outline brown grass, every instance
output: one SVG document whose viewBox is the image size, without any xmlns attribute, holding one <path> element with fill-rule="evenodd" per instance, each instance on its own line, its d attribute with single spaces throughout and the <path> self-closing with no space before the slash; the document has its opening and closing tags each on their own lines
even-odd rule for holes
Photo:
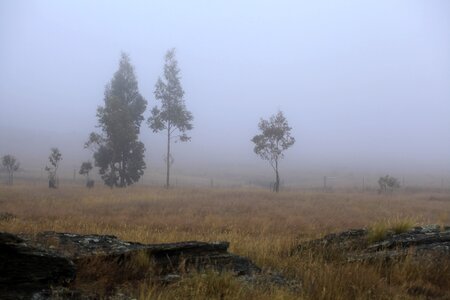
<svg viewBox="0 0 450 300">
<path fill-rule="evenodd" d="M 389 224 L 394 230 L 401 231 L 416 223 L 450 223 L 450 195 L 424 193 L 381 195 L 375 193 L 343 192 L 326 193 L 297 190 L 283 191 L 279 194 L 257 189 L 204 189 L 188 188 L 167 190 L 153 187 L 135 187 L 113 190 L 101 187 L 90 190 L 74 186 L 61 187 L 57 190 L 22 185 L 0 188 L 0 211 L 14 214 L 18 218 L 0 221 L 0 231 L 31 233 L 48 230 L 82 233 L 113 234 L 125 240 L 147 243 L 155 243 L 194 240 L 208 241 L 225 240 L 231 242 L 230 251 L 250 258 L 257 264 L 267 270 L 275 270 L 292 279 L 302 280 L 303 284 L 301 291 L 295 292 L 276 287 L 260 288 L 243 284 L 227 274 L 196 275 L 185 279 L 170 288 L 159 287 L 145 282 L 130 292 L 142 299 L 181 299 L 190 298 L 241 299 L 245 298 L 262 299 L 353 299 L 357 298 L 378 299 L 405 299 L 417 297 L 426 297 L 427 293 L 450 297 L 450 270 L 445 264 L 432 272 L 425 266 L 415 266 L 406 261 L 387 270 L 383 267 L 356 264 L 348 265 L 326 262 L 313 255 L 289 255 L 291 248 L 303 240 L 350 228 L 370 227 L 375 228 L 374 224 Z M 439 201 L 429 200 L 436 198 L 443 199 Z"/>
</svg>

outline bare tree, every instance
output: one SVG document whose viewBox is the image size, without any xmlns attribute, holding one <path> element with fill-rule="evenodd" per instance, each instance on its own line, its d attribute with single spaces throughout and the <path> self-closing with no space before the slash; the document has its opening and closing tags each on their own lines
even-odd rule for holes
<svg viewBox="0 0 450 300">
<path fill-rule="evenodd" d="M 273 189 L 277 193 L 279 190 L 280 182 L 279 169 L 279 162 L 284 156 L 283 152 L 295 143 L 295 138 L 291 136 L 290 132 L 292 128 L 290 128 L 286 119 L 280 110 L 276 115 L 271 116 L 269 120 L 261 119 L 258 125 L 261 133 L 253 137 L 252 141 L 255 145 L 254 152 L 263 159 L 269 161 L 275 173 L 275 183 Z"/>
<path fill-rule="evenodd" d="M 2 164 L 8 174 L 8 180 L 7 184 L 9 185 L 13 185 L 13 180 L 14 172 L 18 170 L 20 165 L 16 158 L 12 155 L 9 155 L 9 154 L 2 157 Z"/>
</svg>

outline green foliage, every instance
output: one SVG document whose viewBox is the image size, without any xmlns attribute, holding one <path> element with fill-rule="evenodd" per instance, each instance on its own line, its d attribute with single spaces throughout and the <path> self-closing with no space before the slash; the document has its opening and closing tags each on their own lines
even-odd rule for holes
<svg viewBox="0 0 450 300">
<path fill-rule="evenodd" d="M 102 134 L 95 133 L 91 133 L 88 141 L 84 147 L 94 149 L 95 166 L 99 167 L 99 172 L 105 184 L 111 187 L 124 187 L 132 184 L 138 181 L 143 174 L 146 166 L 144 160 L 144 156 L 145 148 L 143 143 L 138 140 L 141 122 L 144 120 L 143 114 L 147 105 L 147 101 L 143 98 L 139 92 L 138 85 L 135 74 L 128 55 L 122 53 L 119 68 L 114 75 L 110 83 L 106 86 L 104 96 L 104 106 L 100 106 L 97 111 L 97 115 L 99 126 L 102 130 Z"/>
<path fill-rule="evenodd" d="M 160 106 L 153 107 L 151 114 L 147 121 L 148 125 L 154 132 L 167 131 L 167 152 L 165 160 L 167 169 L 166 186 L 169 187 L 169 173 L 170 166 L 173 161 L 170 151 L 170 145 L 172 140 L 176 141 L 187 142 L 191 139 L 186 132 L 193 129 L 192 120 L 193 122 L 193 116 L 186 108 L 183 97 L 184 93 L 180 80 L 180 71 L 178 67 L 178 63 L 175 57 L 175 49 L 172 49 L 167 52 L 165 57 L 164 74 L 163 78 L 158 78 L 155 88 L 154 94 L 156 99 L 161 101 Z"/>
<path fill-rule="evenodd" d="M 20 166 L 20 165 L 16 158 L 12 155 L 11 155 L 7 154 L 9 155 L 4 155 L 2 158 L 2 164 L 3 168 L 7 171 L 8 175 L 8 183 L 9 185 L 13 185 L 13 176 L 14 172 L 18 170 Z"/>
<path fill-rule="evenodd" d="M 93 167 L 91 162 L 89 161 L 85 162 L 83 162 L 80 168 L 79 173 L 81 175 L 87 175 L 85 176 L 89 177 L 89 173 L 92 169 Z"/>
<path fill-rule="evenodd" d="M 79 173 L 81 175 L 85 175 L 86 177 L 86 187 L 91 188 L 94 186 L 94 180 L 92 180 L 89 178 L 89 174 L 93 167 L 92 163 L 89 161 L 85 162 L 83 162 L 80 168 Z"/>
<path fill-rule="evenodd" d="M 393 192 L 393 190 L 400 187 L 400 184 L 398 179 L 394 177 L 387 175 L 383 177 L 381 177 L 379 178 L 378 183 L 380 188 L 380 192 Z"/>
<path fill-rule="evenodd" d="M 271 116 L 269 120 L 262 119 L 258 125 L 259 129 L 261 133 L 253 137 L 252 141 L 255 145 L 253 151 L 263 159 L 268 161 L 274 170 L 276 175 L 276 179 L 274 189 L 277 193 L 279 190 L 279 183 L 280 181 L 278 169 L 279 160 L 285 156 L 283 152 L 295 143 L 295 138 L 291 136 L 290 132 L 292 128 L 289 126 L 287 121 L 282 112 L 278 111 L 276 115 Z"/>
<path fill-rule="evenodd" d="M 48 158 L 50 163 L 50 165 L 45 166 L 45 170 L 48 172 L 49 184 L 49 188 L 57 188 L 58 184 L 57 175 L 57 171 L 59 167 L 59 164 L 62 159 L 62 155 L 58 148 L 54 147 L 55 148 L 51 148 L 51 152 Z"/>
</svg>

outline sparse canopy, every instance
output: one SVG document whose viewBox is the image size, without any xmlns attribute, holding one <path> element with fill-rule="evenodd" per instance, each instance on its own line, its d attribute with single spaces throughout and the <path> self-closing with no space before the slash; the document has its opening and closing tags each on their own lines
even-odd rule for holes
<svg viewBox="0 0 450 300">
<path fill-rule="evenodd" d="M 394 177 L 387 175 L 383 177 L 381 177 L 379 178 L 378 183 L 380 188 L 380 192 L 385 192 L 389 191 L 391 192 L 395 189 L 400 187 L 400 184 L 398 179 Z"/>
<path fill-rule="evenodd" d="M 106 86 L 104 96 L 104 106 L 99 107 L 97 111 L 97 115 L 99 126 L 102 130 L 102 134 L 92 133 L 84 147 L 92 147 L 94 151 L 95 166 L 99 167 L 99 172 L 105 184 L 111 187 L 125 187 L 138 181 L 143 174 L 146 166 L 144 160 L 145 145 L 138 138 L 141 123 L 144 119 L 143 114 L 147 106 L 147 102 L 139 92 L 138 85 L 135 74 L 128 55 L 122 53 L 118 71 L 114 75 L 109 85 Z"/>
<path fill-rule="evenodd" d="M 185 133 L 193 128 L 192 122 L 193 118 L 192 114 L 186 108 L 185 103 L 183 98 L 184 94 L 180 80 L 180 71 L 178 67 L 178 63 L 175 57 L 175 49 L 171 49 L 167 53 L 165 57 L 164 74 L 163 78 L 159 78 L 155 86 L 154 94 L 156 99 L 161 101 L 160 107 L 156 106 L 152 109 L 151 114 L 147 121 L 149 126 L 154 132 L 167 131 L 167 140 L 166 167 L 166 187 L 169 188 L 170 174 L 170 165 L 174 162 L 170 152 L 171 140 L 185 142 L 190 140 L 190 137 Z"/>
<path fill-rule="evenodd" d="M 273 190 L 279 192 L 280 178 L 278 169 L 279 165 L 279 161 L 285 156 L 283 152 L 294 144 L 295 140 L 290 133 L 291 130 L 286 119 L 280 110 L 276 115 L 271 116 L 269 120 L 262 119 L 258 125 L 261 133 L 253 137 L 252 141 L 255 145 L 253 151 L 263 159 L 268 161 L 274 170 L 276 176 Z"/>
<path fill-rule="evenodd" d="M 92 163 L 89 161 L 85 162 L 83 162 L 80 168 L 79 173 L 81 175 L 87 176 L 86 177 L 86 186 L 89 188 L 93 187 L 94 181 L 89 178 L 89 174 L 93 167 Z"/>
<path fill-rule="evenodd" d="M 59 164 L 62 159 L 62 155 L 59 150 L 58 148 L 51 148 L 51 152 L 48 158 L 50 163 L 50 165 L 45 166 L 45 170 L 48 172 L 49 184 L 49 188 L 57 188 L 58 186 L 57 173 L 58 167 L 59 169 Z"/>
<path fill-rule="evenodd" d="M 13 180 L 14 172 L 18 170 L 20 166 L 20 165 L 16 158 L 12 155 L 6 155 L 2 157 L 2 165 L 7 172 L 8 174 L 8 180 L 7 184 L 9 185 L 13 185 Z"/>
<path fill-rule="evenodd" d="M 88 177 L 89 177 L 89 174 L 93 167 L 91 162 L 89 161 L 85 162 L 83 162 L 80 168 L 79 173 L 80 175 L 84 175 Z"/>
</svg>

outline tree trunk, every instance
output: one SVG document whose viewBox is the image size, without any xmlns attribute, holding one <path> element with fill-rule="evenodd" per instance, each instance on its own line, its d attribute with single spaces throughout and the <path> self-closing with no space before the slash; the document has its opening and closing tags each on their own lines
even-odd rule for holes
<svg viewBox="0 0 450 300">
<path fill-rule="evenodd" d="M 279 192 L 279 188 L 280 180 L 278 169 L 278 160 L 275 160 L 275 167 L 276 179 L 274 189 L 275 192 Z"/>
<path fill-rule="evenodd" d="M 124 155 L 122 152 L 122 159 L 121 166 L 119 174 L 120 174 L 120 187 L 125 187 L 124 175 L 125 171 L 124 173 L 125 161 Z"/>
<path fill-rule="evenodd" d="M 169 125 L 167 128 L 167 146 L 166 163 L 166 169 L 167 167 L 166 174 L 166 188 L 168 189 L 170 185 L 169 181 L 170 175 L 170 129 L 171 131 L 170 124 Z"/>
</svg>

